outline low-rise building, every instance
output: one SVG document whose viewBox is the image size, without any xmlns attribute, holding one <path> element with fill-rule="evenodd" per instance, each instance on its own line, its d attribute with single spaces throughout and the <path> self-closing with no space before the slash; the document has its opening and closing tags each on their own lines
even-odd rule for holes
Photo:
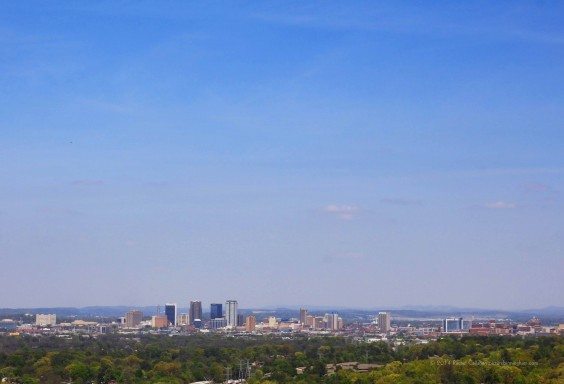
<svg viewBox="0 0 564 384">
<path fill-rule="evenodd" d="M 209 328 L 214 330 L 217 329 L 223 328 L 227 326 L 227 321 L 225 317 L 222 317 L 220 318 L 211 319 L 210 322 L 210 326 Z"/>
<path fill-rule="evenodd" d="M 52 326 L 56 325 L 56 314 L 36 314 L 36 319 L 35 324 L 39 326 Z"/>
</svg>

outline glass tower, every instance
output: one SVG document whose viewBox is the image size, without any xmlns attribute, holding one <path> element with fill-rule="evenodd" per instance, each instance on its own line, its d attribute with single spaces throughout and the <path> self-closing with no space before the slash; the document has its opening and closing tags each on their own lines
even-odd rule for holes
<svg viewBox="0 0 564 384">
<path fill-rule="evenodd" d="M 165 314 L 167 318 L 168 323 L 174 325 L 172 326 L 176 326 L 177 322 L 177 305 L 174 303 L 168 303 L 166 304 L 165 305 Z"/>
<path fill-rule="evenodd" d="M 223 316 L 223 311 L 222 304 L 220 303 L 212 303 L 210 306 L 210 318 L 213 319 L 222 318 Z"/>
</svg>

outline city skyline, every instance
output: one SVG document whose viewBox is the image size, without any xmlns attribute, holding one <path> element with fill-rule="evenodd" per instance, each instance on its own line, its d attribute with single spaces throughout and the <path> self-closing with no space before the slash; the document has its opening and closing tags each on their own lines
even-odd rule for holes
<svg viewBox="0 0 564 384">
<path fill-rule="evenodd" d="M 445 3 L 300 2 L 190 3 L 172 0 L 164 7 L 149 3 L 70 3 L 29 1 L 0 3 L 0 198 L 0 280 L 10 291 L 0 299 L 0 308 L 69 307 L 178 303 L 183 308 L 192 294 L 204 303 L 203 310 L 234 296 L 241 307 L 306 306 L 377 308 L 450 305 L 463 308 L 512 309 L 564 307 L 564 150 L 564 4 L 518 1 Z"/>
</svg>

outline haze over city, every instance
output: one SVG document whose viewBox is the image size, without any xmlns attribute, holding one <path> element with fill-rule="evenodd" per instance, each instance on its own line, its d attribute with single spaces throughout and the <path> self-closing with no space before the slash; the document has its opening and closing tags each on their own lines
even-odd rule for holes
<svg viewBox="0 0 564 384">
<path fill-rule="evenodd" d="M 459 307 L 517 309 L 564 306 L 564 203 L 564 6 L 556 3 L 499 1 L 462 3 L 402 3 L 294 2 L 165 2 L 158 8 L 147 3 L 85 2 L 3 2 L 0 6 L 0 279 L 4 287 L 0 307 L 30 307 L 112 305 L 152 305 L 198 299 L 207 304 L 236 298 L 242 308 L 272 306 L 397 307 L 409 305 L 451 305 Z"/>
</svg>

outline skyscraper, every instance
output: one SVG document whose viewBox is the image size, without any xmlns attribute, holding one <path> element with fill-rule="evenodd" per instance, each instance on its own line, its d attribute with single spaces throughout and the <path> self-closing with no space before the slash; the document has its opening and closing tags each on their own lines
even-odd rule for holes
<svg viewBox="0 0 564 384">
<path fill-rule="evenodd" d="M 155 315 L 157 316 L 152 316 L 151 322 L 151 326 L 154 328 L 164 328 L 168 327 L 168 320 L 166 316 L 164 315 Z"/>
<path fill-rule="evenodd" d="M 226 303 L 226 314 L 227 326 L 230 327 L 236 327 L 238 318 L 237 314 L 238 310 L 238 302 L 235 300 L 227 300 Z"/>
<path fill-rule="evenodd" d="M 386 312 L 379 312 L 378 317 L 378 323 L 379 329 L 381 333 L 386 333 L 390 330 L 391 326 L 391 320 L 390 313 Z"/>
<path fill-rule="evenodd" d="M 222 304 L 220 303 L 212 303 L 210 306 L 210 318 L 213 319 L 222 318 L 223 316 L 223 311 Z"/>
<path fill-rule="evenodd" d="M 165 314 L 167 318 L 169 324 L 176 326 L 177 322 L 177 304 L 175 303 L 168 303 L 166 304 L 165 305 Z"/>
<path fill-rule="evenodd" d="M 303 325 L 307 324 L 306 323 L 306 318 L 308 314 L 308 313 L 307 309 L 301 308 L 300 311 L 300 323 Z"/>
<path fill-rule="evenodd" d="M 189 324 L 193 326 L 195 319 L 201 320 L 202 318 L 202 306 L 201 301 L 190 301 L 189 316 Z"/>
<path fill-rule="evenodd" d="M 189 314 L 185 313 L 181 313 L 181 314 L 177 316 L 177 325 L 182 326 L 190 325 L 189 324 Z"/>
<path fill-rule="evenodd" d="M 443 332 L 458 332 L 463 331 L 464 328 L 463 323 L 463 318 L 448 318 L 443 320 L 442 324 L 442 328 Z"/>
<path fill-rule="evenodd" d="M 247 332 L 251 332 L 255 331 L 256 323 L 256 317 L 252 315 L 250 315 L 246 317 L 245 328 Z"/>
<path fill-rule="evenodd" d="M 268 319 L 268 327 L 273 329 L 278 328 L 278 322 L 276 317 L 274 316 L 269 316 Z"/>
<path fill-rule="evenodd" d="M 142 320 L 143 316 L 142 312 L 137 310 L 133 310 L 128 312 L 127 312 L 125 316 L 125 326 L 128 328 L 134 328 L 138 327 Z"/>
<path fill-rule="evenodd" d="M 327 320 L 326 321 L 326 325 L 327 323 L 326 329 L 332 330 L 334 331 L 339 329 L 339 317 L 337 313 L 333 313 L 329 314 L 324 315 Z"/>
</svg>

